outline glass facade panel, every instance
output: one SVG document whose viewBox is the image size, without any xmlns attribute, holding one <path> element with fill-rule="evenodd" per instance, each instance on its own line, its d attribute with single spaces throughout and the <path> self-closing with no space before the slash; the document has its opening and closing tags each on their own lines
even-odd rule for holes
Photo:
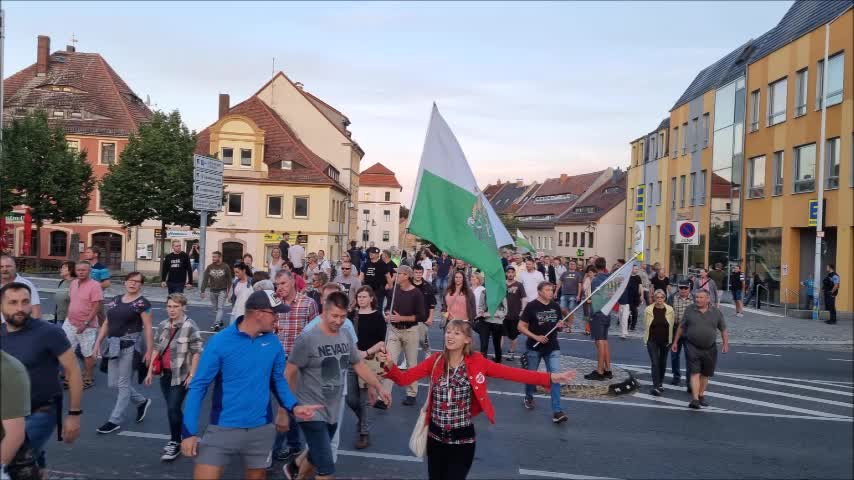
<svg viewBox="0 0 854 480">
<path fill-rule="evenodd" d="M 714 149 L 713 154 L 713 170 L 717 170 L 723 168 L 731 168 L 733 150 L 732 152 L 733 141 L 732 143 L 733 129 L 731 125 L 721 130 L 715 131 L 714 136 L 713 145 Z"/>
<path fill-rule="evenodd" d="M 728 125 L 732 124 L 735 114 L 735 93 L 736 89 L 735 82 L 733 82 L 717 90 L 715 98 L 715 116 L 714 129 L 718 130 Z"/>
<path fill-rule="evenodd" d="M 782 228 L 767 228 L 763 229 L 746 229 L 747 241 L 746 271 L 748 279 L 752 279 L 754 274 L 758 274 L 761 281 L 768 289 L 771 303 L 779 303 L 781 270 Z M 763 289 L 761 296 L 763 303 L 766 297 Z"/>
<path fill-rule="evenodd" d="M 786 116 L 787 86 L 787 79 L 785 78 L 768 86 L 769 95 L 768 100 L 768 117 L 767 121 L 769 126 L 785 121 Z"/>
<path fill-rule="evenodd" d="M 688 246 L 688 268 L 689 274 L 693 273 L 696 274 L 699 268 L 705 265 L 704 261 L 706 248 L 706 235 L 701 234 L 699 237 L 699 245 L 695 246 Z M 670 239 L 671 254 L 670 259 L 670 272 L 675 274 L 682 279 L 684 252 L 684 246 L 680 244 L 675 244 L 675 236 L 671 234 Z"/>
</svg>

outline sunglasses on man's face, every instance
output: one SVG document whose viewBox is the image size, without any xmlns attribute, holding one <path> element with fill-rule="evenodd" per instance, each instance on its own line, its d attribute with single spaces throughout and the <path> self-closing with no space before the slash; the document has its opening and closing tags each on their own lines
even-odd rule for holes
<svg viewBox="0 0 854 480">
<path fill-rule="evenodd" d="M 352 269 L 348 267 L 342 267 L 342 270 L 349 271 Z"/>
<path fill-rule="evenodd" d="M 688 288 L 689 287 L 681 286 L 678 288 L 681 290 L 687 290 Z"/>
</svg>

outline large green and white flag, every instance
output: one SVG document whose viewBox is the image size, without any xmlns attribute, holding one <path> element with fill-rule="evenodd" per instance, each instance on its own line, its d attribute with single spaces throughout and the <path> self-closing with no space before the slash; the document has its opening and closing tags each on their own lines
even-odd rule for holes
<svg viewBox="0 0 854 480">
<path fill-rule="evenodd" d="M 536 250 L 531 243 L 527 241 L 521 231 L 517 228 L 516 236 L 515 241 L 517 248 L 523 252 L 521 253 L 531 253 L 535 254 Z"/>
<path fill-rule="evenodd" d="M 615 272 L 610 275 L 603 284 L 594 291 L 591 297 L 592 308 L 594 312 L 599 311 L 604 314 L 609 314 L 615 304 L 623 293 L 627 285 L 632 272 L 632 269 L 635 262 L 633 260 L 628 262 Z"/>
<path fill-rule="evenodd" d="M 487 300 L 489 312 L 494 312 L 506 294 L 505 276 L 500 259 L 499 247 L 513 244 L 512 238 L 478 187 L 474 175 L 456 138 L 434 104 L 421 158 L 408 226 L 409 232 L 429 241 L 453 257 L 461 259 L 482 271 L 486 279 Z"/>
</svg>

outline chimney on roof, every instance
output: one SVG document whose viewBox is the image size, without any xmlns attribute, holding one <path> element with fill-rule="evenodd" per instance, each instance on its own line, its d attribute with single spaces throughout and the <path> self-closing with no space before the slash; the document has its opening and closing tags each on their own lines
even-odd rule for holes
<svg viewBox="0 0 854 480">
<path fill-rule="evenodd" d="M 75 46 L 71 45 L 67 45 L 66 48 L 66 52 L 72 53 L 76 52 L 76 50 Z"/>
<path fill-rule="evenodd" d="M 36 76 L 45 76 L 48 70 L 49 65 L 50 45 L 50 37 L 39 34 L 37 42 L 37 62 Z"/>
<path fill-rule="evenodd" d="M 304 84 L 301 82 L 296 82 L 295 85 L 298 89 L 303 90 L 304 88 Z"/>
<path fill-rule="evenodd" d="M 566 174 L 561 174 L 560 177 L 560 182 L 561 184 L 565 184 L 568 180 L 568 175 Z"/>
<path fill-rule="evenodd" d="M 218 119 L 222 119 L 226 115 L 227 115 L 230 108 L 230 98 L 229 94 L 219 94 L 218 115 Z"/>
</svg>

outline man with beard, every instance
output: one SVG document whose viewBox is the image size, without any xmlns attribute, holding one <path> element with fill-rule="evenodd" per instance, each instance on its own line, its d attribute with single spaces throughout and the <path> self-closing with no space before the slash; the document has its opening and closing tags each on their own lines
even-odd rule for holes
<svg viewBox="0 0 854 480">
<path fill-rule="evenodd" d="M 62 388 L 59 378 L 59 368 L 61 364 L 69 384 L 69 409 L 62 425 L 62 437 L 65 443 L 72 443 L 79 435 L 83 384 L 80 369 L 70 344 L 63 330 L 59 327 L 32 317 L 31 293 L 29 287 L 23 283 L 12 282 L 0 288 L 0 308 L 7 322 L 0 327 L 0 349 L 13 356 L 26 367 L 30 380 L 31 414 L 26 417 L 25 425 L 26 435 L 39 466 L 45 468 L 44 447 L 57 425 L 62 407 Z"/>
</svg>

